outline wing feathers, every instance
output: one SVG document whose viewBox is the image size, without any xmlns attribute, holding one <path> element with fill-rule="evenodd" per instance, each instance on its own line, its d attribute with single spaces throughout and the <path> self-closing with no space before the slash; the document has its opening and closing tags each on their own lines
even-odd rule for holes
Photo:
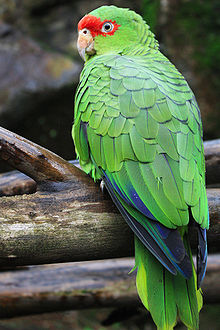
<svg viewBox="0 0 220 330">
<path fill-rule="evenodd" d="M 150 219 L 161 225 L 166 225 L 169 229 L 188 225 L 190 208 L 194 220 L 204 228 L 208 228 L 208 207 L 205 189 L 204 166 L 204 158 L 202 142 L 202 127 L 199 111 L 193 94 L 182 76 L 163 56 L 158 54 L 161 59 L 149 55 L 145 58 L 141 57 L 107 55 L 98 56 L 87 63 L 82 73 L 81 82 L 76 94 L 74 136 L 77 151 L 80 157 L 82 166 L 99 167 L 101 171 L 105 171 L 106 179 L 116 202 L 120 204 L 126 217 L 136 219 L 136 212 L 140 213 L 142 221 L 141 226 Z M 165 234 L 165 230 L 159 227 L 153 230 L 157 235 L 153 235 L 149 228 L 145 234 L 150 241 L 148 249 L 156 249 L 154 241 Z M 165 236 L 160 248 L 171 256 L 172 245 L 178 244 L 170 233 L 169 240 L 165 242 Z M 199 254 L 200 261 L 204 259 L 205 251 L 201 233 L 199 239 L 204 251 Z M 140 224 L 136 224 L 134 220 L 129 220 L 141 235 Z M 202 275 L 204 273 L 204 264 L 199 261 Z M 187 258 L 180 261 L 187 269 Z M 82 120 L 85 131 L 79 124 Z M 181 258 L 173 253 L 173 258 Z"/>
<path fill-rule="evenodd" d="M 142 225 L 140 221 L 142 217 L 134 208 L 128 207 L 118 195 L 117 192 L 112 189 L 113 185 L 109 184 L 109 180 L 105 176 L 104 180 L 107 188 L 113 200 L 120 211 L 129 225 L 141 241 L 149 250 L 171 273 L 176 274 L 176 270 L 180 271 L 184 277 L 189 278 L 192 276 L 192 268 L 190 260 L 186 252 L 181 239 L 179 232 L 176 230 L 169 230 L 162 225 L 159 225 L 160 229 L 158 230 L 158 224 L 153 220 L 143 220 Z M 166 238 L 163 238 L 163 230 L 166 231 Z"/>
</svg>

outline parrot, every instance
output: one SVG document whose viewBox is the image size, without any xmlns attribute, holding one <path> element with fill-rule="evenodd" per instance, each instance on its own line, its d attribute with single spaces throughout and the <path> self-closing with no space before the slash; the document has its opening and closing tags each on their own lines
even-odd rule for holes
<svg viewBox="0 0 220 330">
<path fill-rule="evenodd" d="M 121 8 L 111 5 L 98 7 L 85 16 L 78 22 L 78 39 L 77 44 L 78 52 L 85 62 L 80 76 L 80 80 L 75 94 L 74 111 L 74 120 L 72 134 L 76 152 L 81 168 L 96 181 L 103 182 L 113 201 L 123 217 L 134 233 L 135 260 L 136 284 L 138 294 L 145 308 L 149 311 L 158 330 L 171 330 L 180 321 L 189 329 L 199 329 L 199 313 L 203 304 L 201 283 L 205 275 L 207 263 L 207 244 L 206 231 L 209 226 L 208 204 L 205 183 L 205 168 L 202 125 L 200 111 L 193 92 L 182 75 L 170 61 L 159 51 L 159 44 L 146 22 L 139 14 L 127 8 Z M 194 266 L 189 238 L 190 231 L 195 231 L 197 238 L 197 267 Z"/>
</svg>

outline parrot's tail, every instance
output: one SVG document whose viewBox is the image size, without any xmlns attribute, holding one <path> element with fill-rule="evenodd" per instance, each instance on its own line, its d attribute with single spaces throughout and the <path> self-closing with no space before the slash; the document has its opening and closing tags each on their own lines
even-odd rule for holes
<svg viewBox="0 0 220 330">
<path fill-rule="evenodd" d="M 202 307 L 203 302 L 201 289 L 197 290 L 196 275 L 192 259 L 192 255 L 188 240 L 185 236 L 184 240 L 184 244 L 193 266 L 193 276 L 188 280 L 178 273 L 176 276 L 167 271 L 160 263 L 144 246 L 136 236 L 135 239 L 135 262 L 138 270 L 137 273 L 136 283 L 138 293 L 145 307 L 149 310 L 158 330 L 171 330 L 176 325 L 178 318 L 185 324 L 188 329 L 195 330 L 199 328 L 199 312 Z"/>
</svg>

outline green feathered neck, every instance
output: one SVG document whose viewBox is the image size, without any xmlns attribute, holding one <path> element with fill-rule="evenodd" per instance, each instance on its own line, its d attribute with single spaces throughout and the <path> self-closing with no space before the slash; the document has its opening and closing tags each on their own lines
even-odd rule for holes
<svg viewBox="0 0 220 330">
<path fill-rule="evenodd" d="M 158 42 L 155 38 L 154 34 L 150 31 L 149 27 L 140 15 L 126 8 L 119 8 L 115 6 L 103 6 L 97 9 L 96 9 L 89 14 L 101 19 L 101 21 L 107 20 L 116 21 L 120 26 L 117 31 L 113 35 L 109 35 L 105 36 L 99 35 L 95 37 L 95 42 L 94 47 L 96 51 L 96 55 L 92 56 L 107 54 L 122 54 L 120 55 L 136 54 L 137 52 L 138 55 L 145 54 L 153 50 L 158 50 L 159 46 Z M 87 57 L 87 60 L 91 58 L 92 57 Z"/>
</svg>

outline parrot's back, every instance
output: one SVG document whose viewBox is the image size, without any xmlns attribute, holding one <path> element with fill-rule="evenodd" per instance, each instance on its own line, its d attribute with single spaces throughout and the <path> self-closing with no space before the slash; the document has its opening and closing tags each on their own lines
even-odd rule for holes
<svg viewBox="0 0 220 330">
<path fill-rule="evenodd" d="M 178 315 L 189 329 L 198 329 L 198 316 L 202 303 L 200 284 L 204 276 L 207 262 L 206 230 L 208 226 L 208 207 L 205 186 L 205 172 L 201 117 L 197 103 L 191 90 L 181 74 L 176 69 L 157 49 L 144 54 L 112 55 L 95 56 L 87 62 L 82 73 L 75 100 L 75 116 L 73 130 L 73 136 L 78 157 L 83 170 L 94 178 L 103 180 L 114 202 L 135 234 L 135 256 L 137 272 L 137 289 L 142 302 L 150 312 L 159 329 L 174 329 Z M 198 232 L 198 260 L 197 279 L 193 264 L 188 235 L 193 226 Z"/>
</svg>

